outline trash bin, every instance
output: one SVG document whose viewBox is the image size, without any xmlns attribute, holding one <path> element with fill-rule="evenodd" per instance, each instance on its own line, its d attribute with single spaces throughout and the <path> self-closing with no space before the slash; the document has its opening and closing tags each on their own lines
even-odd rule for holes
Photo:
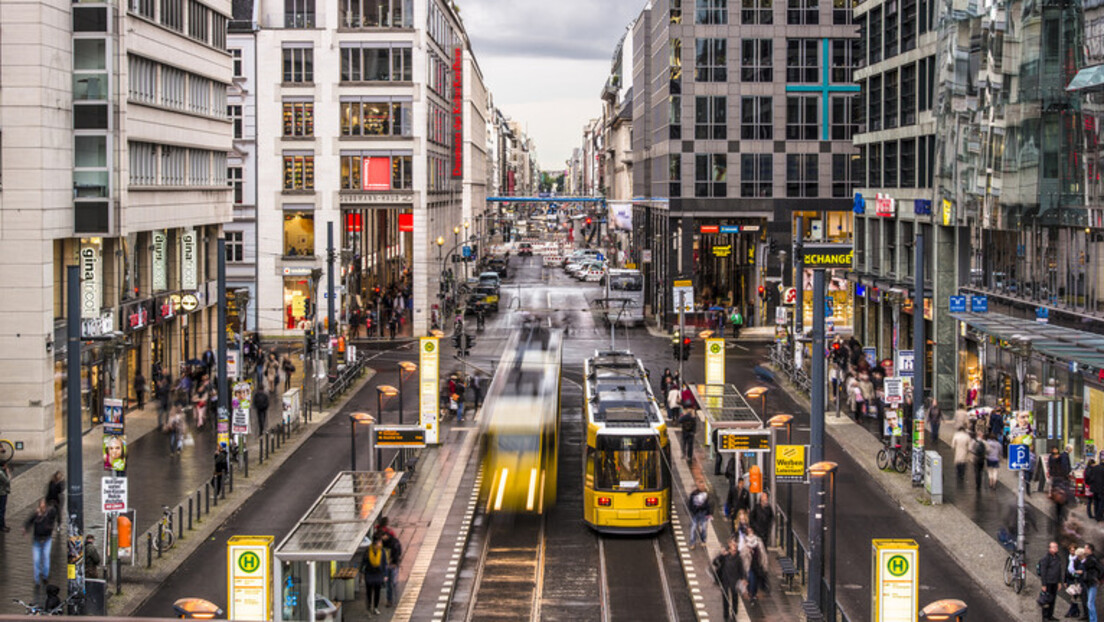
<svg viewBox="0 0 1104 622">
<path fill-rule="evenodd" d="M 942 461 L 940 454 L 935 451 L 926 451 L 924 457 L 924 486 L 927 493 L 932 504 L 942 504 L 943 488 Z"/>
<path fill-rule="evenodd" d="M 84 615 L 89 616 L 106 616 L 106 581 L 102 579 L 93 579 L 89 578 L 85 580 L 85 608 Z"/>
</svg>

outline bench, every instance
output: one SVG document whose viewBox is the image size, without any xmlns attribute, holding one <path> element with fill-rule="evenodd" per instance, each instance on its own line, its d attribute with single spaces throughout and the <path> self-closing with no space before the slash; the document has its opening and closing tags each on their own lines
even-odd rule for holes
<svg viewBox="0 0 1104 622">
<path fill-rule="evenodd" d="M 410 479 L 412 479 L 413 475 L 416 471 L 418 456 L 415 455 L 406 457 L 406 463 L 405 468 L 402 473 L 397 487 L 397 491 L 400 495 L 404 493 Z"/>
<path fill-rule="evenodd" d="M 782 578 L 786 583 L 786 588 L 789 589 L 793 587 L 793 581 L 797 574 L 797 570 L 793 560 L 788 557 L 779 555 L 778 559 L 782 574 Z"/>
<path fill-rule="evenodd" d="M 823 614 L 820 610 L 819 606 L 816 602 L 807 600 L 802 602 L 802 607 L 805 617 L 806 622 L 821 622 L 825 619 Z"/>
</svg>

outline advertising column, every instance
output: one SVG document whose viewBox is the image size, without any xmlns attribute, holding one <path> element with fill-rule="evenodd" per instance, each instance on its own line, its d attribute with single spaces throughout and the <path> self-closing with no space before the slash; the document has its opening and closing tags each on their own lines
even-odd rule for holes
<svg viewBox="0 0 1104 622">
<path fill-rule="evenodd" d="M 419 402 L 420 424 L 425 430 L 425 443 L 430 444 L 438 444 L 439 406 L 439 346 L 437 337 L 422 337 L 420 341 L 419 390 Z"/>
</svg>

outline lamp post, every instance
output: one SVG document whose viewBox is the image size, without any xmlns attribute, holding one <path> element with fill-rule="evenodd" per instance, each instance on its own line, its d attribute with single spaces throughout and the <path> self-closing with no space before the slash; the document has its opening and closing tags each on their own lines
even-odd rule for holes
<svg viewBox="0 0 1104 622">
<path fill-rule="evenodd" d="M 759 399 L 761 403 L 761 408 L 760 410 L 761 416 L 765 417 L 765 394 L 768 390 L 768 387 L 758 386 L 746 391 L 745 395 L 753 399 Z"/>
<path fill-rule="evenodd" d="M 467 240 L 469 239 L 468 234 L 468 230 L 470 226 L 470 222 L 468 220 L 464 220 L 462 225 L 464 230 L 464 239 Z M 468 277 L 468 267 L 467 263 L 468 257 L 465 257 L 464 268 L 464 275 L 466 280 Z"/>
<path fill-rule="evenodd" d="M 356 412 L 348 414 L 351 426 L 351 471 L 357 471 L 357 463 L 356 459 L 357 455 L 356 446 L 356 430 L 357 424 L 372 424 L 375 420 L 369 413 L 363 412 Z"/>
<path fill-rule="evenodd" d="M 213 619 L 224 614 L 218 606 L 211 602 L 200 598 L 182 598 L 177 600 L 173 604 L 173 608 L 176 614 L 182 619 Z"/>
<path fill-rule="evenodd" d="M 418 369 L 417 364 L 410 361 L 401 361 L 397 364 L 400 368 L 399 377 L 399 423 L 401 426 L 404 422 L 403 399 L 403 387 L 404 373 L 412 373 Z"/>
<path fill-rule="evenodd" d="M 787 488 L 785 512 L 786 521 L 785 544 L 787 557 L 793 560 L 793 540 L 792 519 L 793 483 L 787 483 Z M 786 434 L 786 444 L 790 445 L 792 436 L 792 426 L 793 416 L 788 414 L 780 414 L 773 417 L 768 421 L 768 425 L 775 430 L 784 429 Z M 772 468 L 772 476 L 774 472 Z M 777 499 L 777 496 L 772 497 Z"/>
<path fill-rule="evenodd" d="M 823 518 L 826 508 L 826 504 L 830 504 L 831 512 L 829 540 L 831 552 L 829 559 L 829 571 L 831 579 L 827 596 L 828 607 L 822 610 L 831 619 L 835 618 L 834 614 L 836 589 L 836 516 L 835 489 L 835 475 L 839 467 L 836 463 L 828 461 L 822 461 L 812 465 L 809 469 L 810 476 L 819 482 L 817 494 L 820 498 L 815 508 L 811 510 L 811 514 L 815 511 L 817 516 L 821 517 L 819 521 L 823 530 Z M 820 554 L 818 559 L 823 566 L 824 555 Z M 827 479 L 827 488 L 823 485 Z M 823 578 L 823 571 L 818 574 Z M 819 589 L 818 593 L 823 594 Z"/>
<path fill-rule="evenodd" d="M 386 395 L 388 398 L 393 397 L 398 394 L 398 390 L 394 387 L 390 385 L 380 385 L 376 387 L 377 395 L 377 421 L 382 424 L 383 423 L 382 412 L 382 397 Z M 377 446 L 376 451 L 376 462 L 377 470 L 382 470 L 382 456 L 381 451 Z"/>
<path fill-rule="evenodd" d="M 919 619 L 924 621 L 953 622 L 965 622 L 968 607 L 965 602 L 955 599 L 944 599 L 932 603 L 924 607 L 919 614 Z"/>
</svg>

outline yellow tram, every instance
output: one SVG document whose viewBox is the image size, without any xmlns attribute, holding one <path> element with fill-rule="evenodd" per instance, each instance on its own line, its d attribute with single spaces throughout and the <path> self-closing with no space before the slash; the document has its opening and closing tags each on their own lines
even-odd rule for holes
<svg viewBox="0 0 1104 622">
<path fill-rule="evenodd" d="M 562 331 L 544 328 L 525 328 L 510 338 L 484 402 L 482 444 L 483 470 L 483 494 L 488 512 L 541 513 L 556 501 L 558 449 L 560 424 L 560 374 L 562 351 Z"/>
<path fill-rule="evenodd" d="M 670 521 L 670 450 L 663 413 L 653 394 L 645 369 L 640 360 L 627 351 L 599 351 L 584 363 L 584 408 L 587 422 L 584 482 L 584 521 L 595 530 L 604 533 L 649 533 L 661 531 Z"/>
</svg>

